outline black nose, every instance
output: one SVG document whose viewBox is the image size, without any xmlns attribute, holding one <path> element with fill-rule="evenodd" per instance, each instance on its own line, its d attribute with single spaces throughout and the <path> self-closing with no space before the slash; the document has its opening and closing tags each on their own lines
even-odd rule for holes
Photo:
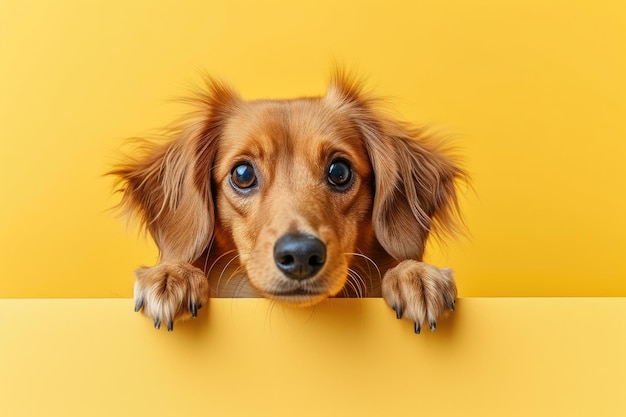
<svg viewBox="0 0 626 417">
<path fill-rule="evenodd" d="M 326 246 L 321 240 L 314 236 L 300 233 L 290 233 L 284 235 L 276 241 L 274 248 L 274 258 L 277 266 L 288 278 L 299 280 L 303 280 L 314 276 L 324 265 L 326 258 Z"/>
</svg>

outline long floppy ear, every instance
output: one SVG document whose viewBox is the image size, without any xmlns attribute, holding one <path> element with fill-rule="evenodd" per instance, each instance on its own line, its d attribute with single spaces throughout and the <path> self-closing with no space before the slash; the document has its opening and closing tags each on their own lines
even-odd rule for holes
<svg viewBox="0 0 626 417">
<path fill-rule="evenodd" d="M 208 78 L 206 91 L 198 91 L 188 100 L 197 106 L 190 119 L 168 133 L 165 141 L 158 142 L 142 140 L 134 156 L 129 155 L 107 174 L 116 176 L 118 189 L 122 194 L 120 206 L 125 214 L 138 217 L 142 224 L 150 233 L 158 246 L 162 260 L 193 262 L 206 250 L 213 235 L 215 217 L 210 176 L 210 172 L 221 131 L 229 113 L 240 99 L 232 90 Z"/>
<path fill-rule="evenodd" d="M 375 193 L 373 207 L 373 224 L 376 236 L 381 245 L 390 255 L 399 260 L 411 259 L 422 260 L 427 239 L 431 231 L 447 234 L 456 231 L 459 212 L 457 193 L 458 182 L 466 180 L 467 176 L 456 161 L 450 156 L 443 143 L 428 136 L 423 130 L 417 129 L 386 115 L 379 110 L 379 100 L 364 93 L 361 84 L 352 80 L 342 72 L 337 72 L 331 81 L 325 100 L 347 116 L 363 138 L 375 174 Z"/>
</svg>

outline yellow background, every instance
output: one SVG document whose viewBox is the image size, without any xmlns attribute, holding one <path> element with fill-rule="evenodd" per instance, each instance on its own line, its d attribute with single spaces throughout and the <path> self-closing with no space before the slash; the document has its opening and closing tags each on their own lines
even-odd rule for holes
<svg viewBox="0 0 626 417">
<path fill-rule="evenodd" d="M 615 1 L 364 1 L 182 1 L 4 1 L 0 3 L 0 265 L 0 297 L 131 297 L 134 267 L 155 262 L 155 248 L 107 211 L 114 203 L 111 178 L 102 178 L 124 140 L 163 126 L 185 113 L 185 108 L 170 101 L 186 93 L 202 69 L 231 82 L 248 98 L 321 94 L 333 60 L 367 76 L 374 91 L 394 99 L 397 109 L 407 119 L 449 135 L 461 149 L 476 190 L 465 195 L 464 208 L 470 236 L 430 250 L 430 261 L 455 267 L 461 296 L 539 296 L 626 295 L 626 53 L 626 3 Z"/>
<path fill-rule="evenodd" d="M 515 417 L 595 416 L 620 417 L 626 415 L 624 392 L 626 385 L 626 322 L 626 298 L 467 298 L 458 301 L 458 313 L 432 333 L 413 335 L 411 323 L 396 320 L 382 299 L 352 300 L 336 299 L 318 306 L 314 311 L 292 310 L 261 299 L 213 299 L 198 319 L 177 327 L 173 333 L 153 330 L 146 319 L 128 319 L 133 303 L 130 299 L 0 300 L 0 324 L 5 340 L 0 342 L 0 415 L 13 417 L 52 416 L 242 416 L 388 416 Z"/>
</svg>

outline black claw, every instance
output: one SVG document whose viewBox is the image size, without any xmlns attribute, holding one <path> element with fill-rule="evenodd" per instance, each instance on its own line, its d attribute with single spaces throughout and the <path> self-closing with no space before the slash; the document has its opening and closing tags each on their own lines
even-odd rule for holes
<svg viewBox="0 0 626 417">
<path fill-rule="evenodd" d="M 414 325 L 414 330 L 415 334 L 420 334 L 421 332 L 421 324 L 419 322 L 415 322 Z"/>
<path fill-rule="evenodd" d="M 143 298 L 141 298 L 136 300 L 134 311 L 137 312 L 139 312 L 143 307 L 144 302 Z"/>
<path fill-rule="evenodd" d="M 155 330 L 156 329 L 160 329 L 161 321 L 161 319 L 159 318 L 155 318 L 154 323 Z"/>
<path fill-rule="evenodd" d="M 453 298 L 445 297 L 445 302 L 446 306 L 449 310 L 454 311 L 455 309 L 455 301 Z"/>
<path fill-rule="evenodd" d="M 403 315 L 403 311 L 401 307 L 393 305 L 395 306 L 392 307 L 396 314 L 397 319 L 401 319 Z"/>
<path fill-rule="evenodd" d="M 431 332 L 434 332 L 436 329 L 436 323 L 435 321 L 431 321 L 430 324 L 430 328 Z"/>
<path fill-rule="evenodd" d="M 193 303 L 190 306 L 191 313 L 193 318 L 196 318 L 198 314 L 198 311 L 199 307 L 197 304 Z"/>
<path fill-rule="evenodd" d="M 168 332 L 172 332 L 173 330 L 173 321 L 170 320 L 167 325 L 167 330 Z"/>
</svg>

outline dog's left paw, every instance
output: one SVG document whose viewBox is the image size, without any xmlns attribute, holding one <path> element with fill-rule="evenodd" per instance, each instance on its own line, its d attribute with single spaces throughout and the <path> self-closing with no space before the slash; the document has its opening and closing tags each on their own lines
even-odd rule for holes
<svg viewBox="0 0 626 417">
<path fill-rule="evenodd" d="M 404 260 L 395 267 L 387 271 L 382 281 L 382 295 L 386 302 L 396 313 L 397 319 L 404 318 L 413 321 L 415 333 L 420 334 L 423 323 L 426 319 L 432 332 L 436 329 L 437 320 L 448 312 L 454 310 L 457 291 L 451 268 L 439 268 L 425 263 L 412 260 Z"/>
<path fill-rule="evenodd" d="M 135 287 L 135 311 L 141 311 L 153 320 L 155 328 L 159 329 L 162 323 L 166 324 L 168 331 L 172 331 L 175 320 L 184 320 L 191 317 L 196 317 L 200 308 L 207 303 L 209 290 L 207 278 L 202 271 L 187 263 L 173 262 L 163 262 L 153 267 L 142 267 L 135 271 L 136 278 Z"/>
</svg>

